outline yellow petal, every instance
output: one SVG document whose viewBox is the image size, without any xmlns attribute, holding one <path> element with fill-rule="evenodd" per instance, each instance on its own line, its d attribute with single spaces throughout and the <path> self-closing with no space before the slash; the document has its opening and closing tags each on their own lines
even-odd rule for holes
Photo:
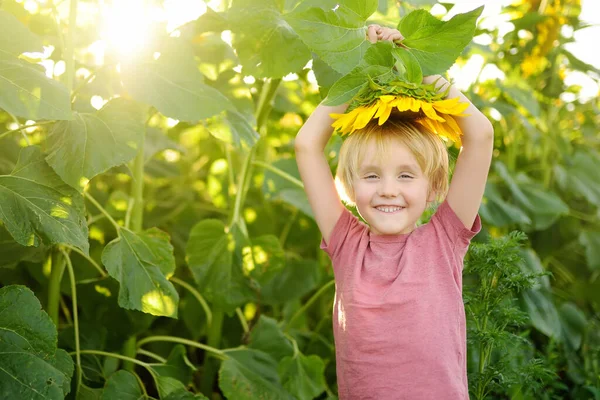
<svg viewBox="0 0 600 400">
<path fill-rule="evenodd" d="M 432 124 L 433 121 L 427 118 L 422 118 L 416 121 L 418 122 L 431 132 L 435 134 L 437 134 L 437 132 L 436 127 Z"/>
<path fill-rule="evenodd" d="M 421 108 L 424 112 L 427 117 L 433 120 L 444 122 L 445 120 L 439 116 L 437 114 L 433 108 L 432 104 L 430 103 L 425 102 L 421 101 Z"/>
<path fill-rule="evenodd" d="M 469 107 L 469 103 L 463 102 L 459 102 L 459 98 L 455 96 L 455 98 L 437 101 L 432 104 L 434 109 L 442 113 L 455 115 L 459 115 Z"/>
<path fill-rule="evenodd" d="M 383 95 L 378 98 L 382 101 L 381 102 L 385 104 L 390 102 L 396 98 L 396 96 L 392 95 Z"/>
<path fill-rule="evenodd" d="M 407 97 L 398 97 L 392 104 L 397 107 L 398 110 L 402 112 L 402 111 L 406 111 L 412 108 L 414 103 L 414 99 Z M 418 112 L 418 107 L 417 110 Z"/>
<path fill-rule="evenodd" d="M 377 111 L 374 116 L 374 118 L 378 118 L 381 114 L 385 112 L 386 107 L 390 106 L 387 102 L 383 102 L 378 100 L 378 102 L 376 103 L 378 107 Z"/>
<path fill-rule="evenodd" d="M 348 133 L 360 110 L 355 109 L 347 113 L 341 114 L 329 114 L 333 118 L 338 118 L 331 126 L 335 128 L 343 134 Z"/>
<path fill-rule="evenodd" d="M 449 127 L 451 129 L 458 135 L 460 135 L 463 133 L 462 132 L 458 124 L 453 117 L 449 115 L 446 115 L 444 116 Z"/>
<path fill-rule="evenodd" d="M 458 131 L 454 130 L 448 123 L 441 123 L 437 122 L 440 126 L 440 135 L 449 139 L 453 141 L 453 142 L 457 142 L 460 141 L 460 130 Z"/>
<path fill-rule="evenodd" d="M 380 125 L 381 126 L 389 117 L 393 108 L 394 107 L 390 104 L 389 104 L 385 106 L 385 108 L 384 112 L 380 113 L 379 118 L 378 125 Z"/>
<path fill-rule="evenodd" d="M 376 103 L 372 105 L 365 107 L 360 107 L 357 109 L 361 109 L 354 123 L 353 130 L 360 129 L 364 128 L 367 124 L 373 117 L 375 113 L 378 108 L 378 104 Z"/>
<path fill-rule="evenodd" d="M 417 112 L 420 110 L 422 101 L 415 99 L 410 98 L 411 104 L 411 108 L 409 109 L 413 112 Z"/>
</svg>

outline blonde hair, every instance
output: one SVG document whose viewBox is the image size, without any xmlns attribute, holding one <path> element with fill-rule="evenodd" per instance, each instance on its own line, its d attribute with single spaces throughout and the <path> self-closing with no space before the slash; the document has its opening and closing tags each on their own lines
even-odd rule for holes
<svg viewBox="0 0 600 400">
<path fill-rule="evenodd" d="M 436 195 L 436 201 L 441 202 L 445 197 L 448 190 L 448 182 L 449 164 L 448 151 L 442 139 L 417 123 L 390 119 L 380 126 L 375 119 L 371 121 L 365 127 L 352 133 L 343 143 L 340 150 L 336 175 L 338 182 L 337 188 L 340 195 L 348 204 L 355 205 L 355 198 L 353 180 L 357 177 L 359 167 L 364 159 L 366 146 L 374 140 L 376 148 L 376 155 L 378 159 L 389 155 L 389 143 L 394 139 L 398 140 L 409 149 L 416 159 L 421 169 L 429 181 L 429 194 L 433 191 Z"/>
</svg>

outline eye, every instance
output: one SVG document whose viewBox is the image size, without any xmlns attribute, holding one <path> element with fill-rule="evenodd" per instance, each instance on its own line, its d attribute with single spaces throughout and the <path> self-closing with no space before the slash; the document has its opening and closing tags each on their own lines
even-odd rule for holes
<svg viewBox="0 0 600 400">
<path fill-rule="evenodd" d="M 365 179 L 375 179 L 379 176 L 372 174 L 367 176 L 366 175 Z"/>
<path fill-rule="evenodd" d="M 406 178 L 411 179 L 414 178 L 410 175 L 406 174 L 401 174 L 400 177 L 402 178 Z"/>
</svg>

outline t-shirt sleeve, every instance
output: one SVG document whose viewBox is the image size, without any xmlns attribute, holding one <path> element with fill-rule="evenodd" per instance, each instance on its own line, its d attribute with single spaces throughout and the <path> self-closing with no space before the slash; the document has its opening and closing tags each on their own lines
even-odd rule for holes
<svg viewBox="0 0 600 400">
<path fill-rule="evenodd" d="M 362 230 L 361 225 L 357 218 L 349 211 L 344 207 L 342 212 L 332 231 L 328 244 L 323 237 L 319 246 L 328 254 L 332 261 L 337 257 L 342 248 L 349 245 L 352 246 L 352 241 L 360 236 L 360 231 Z"/>
<path fill-rule="evenodd" d="M 467 229 L 446 200 L 444 200 L 440 205 L 432 218 L 433 224 L 441 230 L 452 244 L 459 256 L 464 256 L 471 240 L 474 236 L 480 232 L 481 228 L 481 220 L 478 213 L 471 228 Z"/>
</svg>

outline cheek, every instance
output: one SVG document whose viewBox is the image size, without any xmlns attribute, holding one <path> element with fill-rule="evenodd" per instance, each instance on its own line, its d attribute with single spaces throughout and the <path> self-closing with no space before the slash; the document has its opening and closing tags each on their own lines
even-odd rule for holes
<svg viewBox="0 0 600 400">
<path fill-rule="evenodd" d="M 368 186 L 366 185 L 356 184 L 355 183 L 354 188 L 355 199 L 357 203 L 366 202 L 364 201 L 369 202 L 372 196 L 372 189 Z"/>
</svg>

